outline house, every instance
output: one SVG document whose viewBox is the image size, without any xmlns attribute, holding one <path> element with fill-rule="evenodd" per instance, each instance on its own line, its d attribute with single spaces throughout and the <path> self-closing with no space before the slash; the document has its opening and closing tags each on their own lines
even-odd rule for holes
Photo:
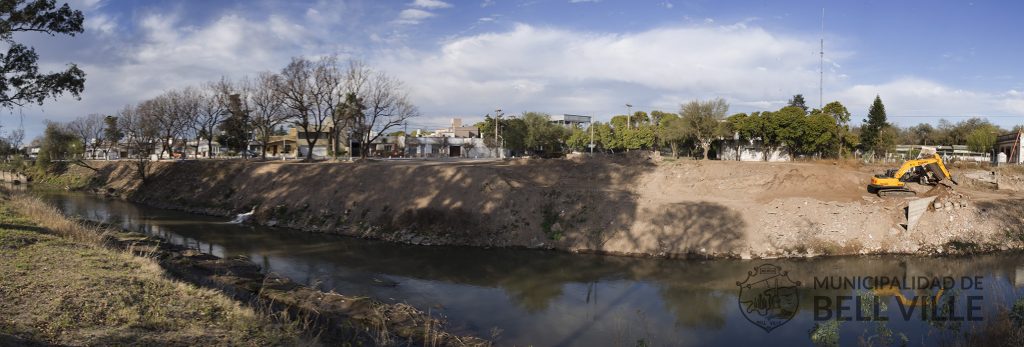
<svg viewBox="0 0 1024 347">
<path fill-rule="evenodd" d="M 455 137 L 446 137 L 433 136 L 429 137 L 408 137 L 403 140 L 404 146 L 404 156 L 416 158 L 443 158 L 447 157 L 464 158 L 496 158 L 500 156 L 496 148 L 488 147 L 483 138 L 475 137 L 471 138 Z M 506 156 L 508 156 L 508 150 L 503 150 Z"/>
<path fill-rule="evenodd" d="M 480 129 L 472 126 L 463 126 L 462 119 L 460 118 L 451 118 L 451 126 L 447 128 L 435 130 L 435 132 L 428 136 L 439 137 L 446 137 L 467 138 L 480 137 Z"/>
<path fill-rule="evenodd" d="M 215 140 L 208 143 L 207 139 L 200 138 L 199 140 L 191 140 L 187 142 L 188 156 L 192 158 L 202 157 L 203 158 L 212 158 L 221 155 L 221 145 Z"/>
<path fill-rule="evenodd" d="M 995 144 L 996 160 L 998 164 L 1007 163 L 1020 164 L 1024 163 L 1024 158 L 1022 158 L 1022 151 L 1024 151 L 1024 143 L 1022 143 L 1022 131 L 1016 131 L 1018 132 L 1009 133 L 998 136 Z"/>
<path fill-rule="evenodd" d="M 333 144 L 331 134 L 331 128 L 328 124 L 324 130 L 316 134 L 312 132 L 303 131 L 298 127 L 293 127 L 289 128 L 286 134 L 270 136 L 268 143 L 266 145 L 268 156 L 286 158 L 292 158 L 305 157 L 310 151 L 307 140 L 310 137 L 317 136 L 316 143 L 311 151 L 314 158 L 323 158 L 330 155 Z M 347 134 L 341 134 L 341 138 L 339 141 L 339 148 L 343 151 L 348 151 L 348 147 Z"/>
</svg>

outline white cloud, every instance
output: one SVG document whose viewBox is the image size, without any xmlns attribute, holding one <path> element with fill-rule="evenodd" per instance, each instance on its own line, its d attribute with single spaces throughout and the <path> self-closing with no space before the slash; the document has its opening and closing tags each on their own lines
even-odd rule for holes
<svg viewBox="0 0 1024 347">
<path fill-rule="evenodd" d="M 481 8 L 485 8 L 491 6 L 492 6 L 496 3 L 495 2 L 494 0 L 485 0 L 481 2 L 480 6 Z"/>
<path fill-rule="evenodd" d="M 806 52 L 814 51 L 814 41 L 773 34 L 759 28 L 701 26 L 660 28 L 632 34 L 590 33 L 518 24 L 512 31 L 463 37 L 451 40 L 434 52 L 391 51 L 382 58 L 386 68 L 399 74 L 416 89 L 415 96 L 425 111 L 465 113 L 484 112 L 500 102 L 507 109 L 594 113 L 603 116 L 619 110 L 619 104 L 627 103 L 675 110 L 679 103 L 693 98 L 721 96 L 735 101 L 782 100 L 794 91 L 807 90 L 817 86 L 816 58 Z"/>
<path fill-rule="evenodd" d="M 932 121 L 945 117 L 955 120 L 970 116 L 984 117 L 989 116 L 1024 115 L 1024 95 L 1013 90 L 1002 93 L 990 93 L 958 89 L 931 80 L 912 77 L 902 77 L 894 80 L 878 84 L 858 84 L 843 89 L 835 93 L 826 92 L 826 100 L 840 100 L 856 115 L 862 115 L 866 113 L 875 96 L 879 95 L 886 106 L 887 115 L 897 124 L 906 125 Z M 991 120 L 997 124 L 1009 120 L 1001 118 Z"/>
<path fill-rule="evenodd" d="M 452 7 L 452 5 L 443 1 L 437 0 L 416 0 L 410 5 L 412 6 L 421 8 L 432 9 L 448 8 Z"/>
<path fill-rule="evenodd" d="M 430 12 L 418 9 L 405 9 L 399 13 L 399 17 L 395 21 L 395 23 L 400 24 L 418 24 L 423 20 L 434 16 L 434 14 Z"/>
</svg>

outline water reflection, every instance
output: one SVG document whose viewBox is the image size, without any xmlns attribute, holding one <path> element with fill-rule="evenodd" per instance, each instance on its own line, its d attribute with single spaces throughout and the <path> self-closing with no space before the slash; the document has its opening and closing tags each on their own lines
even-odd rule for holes
<svg viewBox="0 0 1024 347">
<path fill-rule="evenodd" d="M 1011 302 L 1019 296 L 1024 279 L 1023 256 L 1016 254 L 964 258 L 868 257 L 769 261 L 789 271 L 792 278 L 803 282 L 798 315 L 785 325 L 768 334 L 744 319 L 737 301 L 737 281 L 744 281 L 747 272 L 766 261 L 686 261 L 579 255 L 540 251 L 457 247 L 420 247 L 270 228 L 258 228 L 229 224 L 223 219 L 141 207 L 119 201 L 61 192 L 39 194 L 68 213 L 117 224 L 222 257 L 247 256 L 268 271 L 278 272 L 298 282 L 348 294 L 369 296 L 383 301 L 406 302 L 431 313 L 446 316 L 457 331 L 489 338 L 500 329 L 498 344 L 579 346 L 652 344 L 663 345 L 725 344 L 785 345 L 810 343 L 808 331 L 816 325 L 811 311 L 814 296 L 857 295 L 854 290 L 813 289 L 814 276 L 985 276 L 985 312 L 990 314 L 995 303 Z M 885 327 L 907 336 L 911 344 L 932 344 L 941 336 L 928 321 L 893 319 Z M 845 322 L 839 325 L 842 344 L 856 344 L 864 331 L 877 329 L 873 322 Z M 890 312 L 896 311 L 891 293 L 883 294 Z M 908 290 L 905 295 L 927 294 Z"/>
</svg>

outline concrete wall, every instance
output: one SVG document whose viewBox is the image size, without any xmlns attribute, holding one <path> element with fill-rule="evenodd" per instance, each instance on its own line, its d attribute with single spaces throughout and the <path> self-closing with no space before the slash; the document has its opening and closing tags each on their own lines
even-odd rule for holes
<svg viewBox="0 0 1024 347">
<path fill-rule="evenodd" d="M 739 161 L 764 161 L 764 151 L 758 142 L 754 141 L 740 141 L 739 147 L 740 157 Z M 721 160 L 736 160 L 737 156 L 737 145 L 731 141 L 726 141 L 720 149 L 718 158 Z M 768 161 L 773 162 L 782 162 L 791 160 L 790 156 L 781 148 L 774 150 L 769 156 Z"/>
</svg>

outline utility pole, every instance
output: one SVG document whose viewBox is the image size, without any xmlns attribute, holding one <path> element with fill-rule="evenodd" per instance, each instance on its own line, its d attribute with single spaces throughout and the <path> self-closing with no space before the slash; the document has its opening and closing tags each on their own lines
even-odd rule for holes
<svg viewBox="0 0 1024 347">
<path fill-rule="evenodd" d="M 503 114 L 501 109 L 495 109 L 495 139 L 499 154 L 498 157 L 504 159 L 504 154 L 502 148 L 502 143 L 499 139 L 500 127 L 500 119 Z"/>
<path fill-rule="evenodd" d="M 627 115 L 626 113 L 627 121 L 627 128 L 631 128 L 631 121 L 632 115 L 631 108 L 634 107 L 630 104 L 628 102 L 625 106 L 627 107 Z"/>
<path fill-rule="evenodd" d="M 822 7 L 821 28 L 820 49 L 819 53 L 820 57 L 819 64 L 819 110 L 823 110 L 823 47 L 824 23 L 825 9 Z"/>
<path fill-rule="evenodd" d="M 594 150 L 594 123 L 592 119 L 592 117 L 589 123 L 590 133 L 590 153 L 593 154 Z"/>
</svg>

